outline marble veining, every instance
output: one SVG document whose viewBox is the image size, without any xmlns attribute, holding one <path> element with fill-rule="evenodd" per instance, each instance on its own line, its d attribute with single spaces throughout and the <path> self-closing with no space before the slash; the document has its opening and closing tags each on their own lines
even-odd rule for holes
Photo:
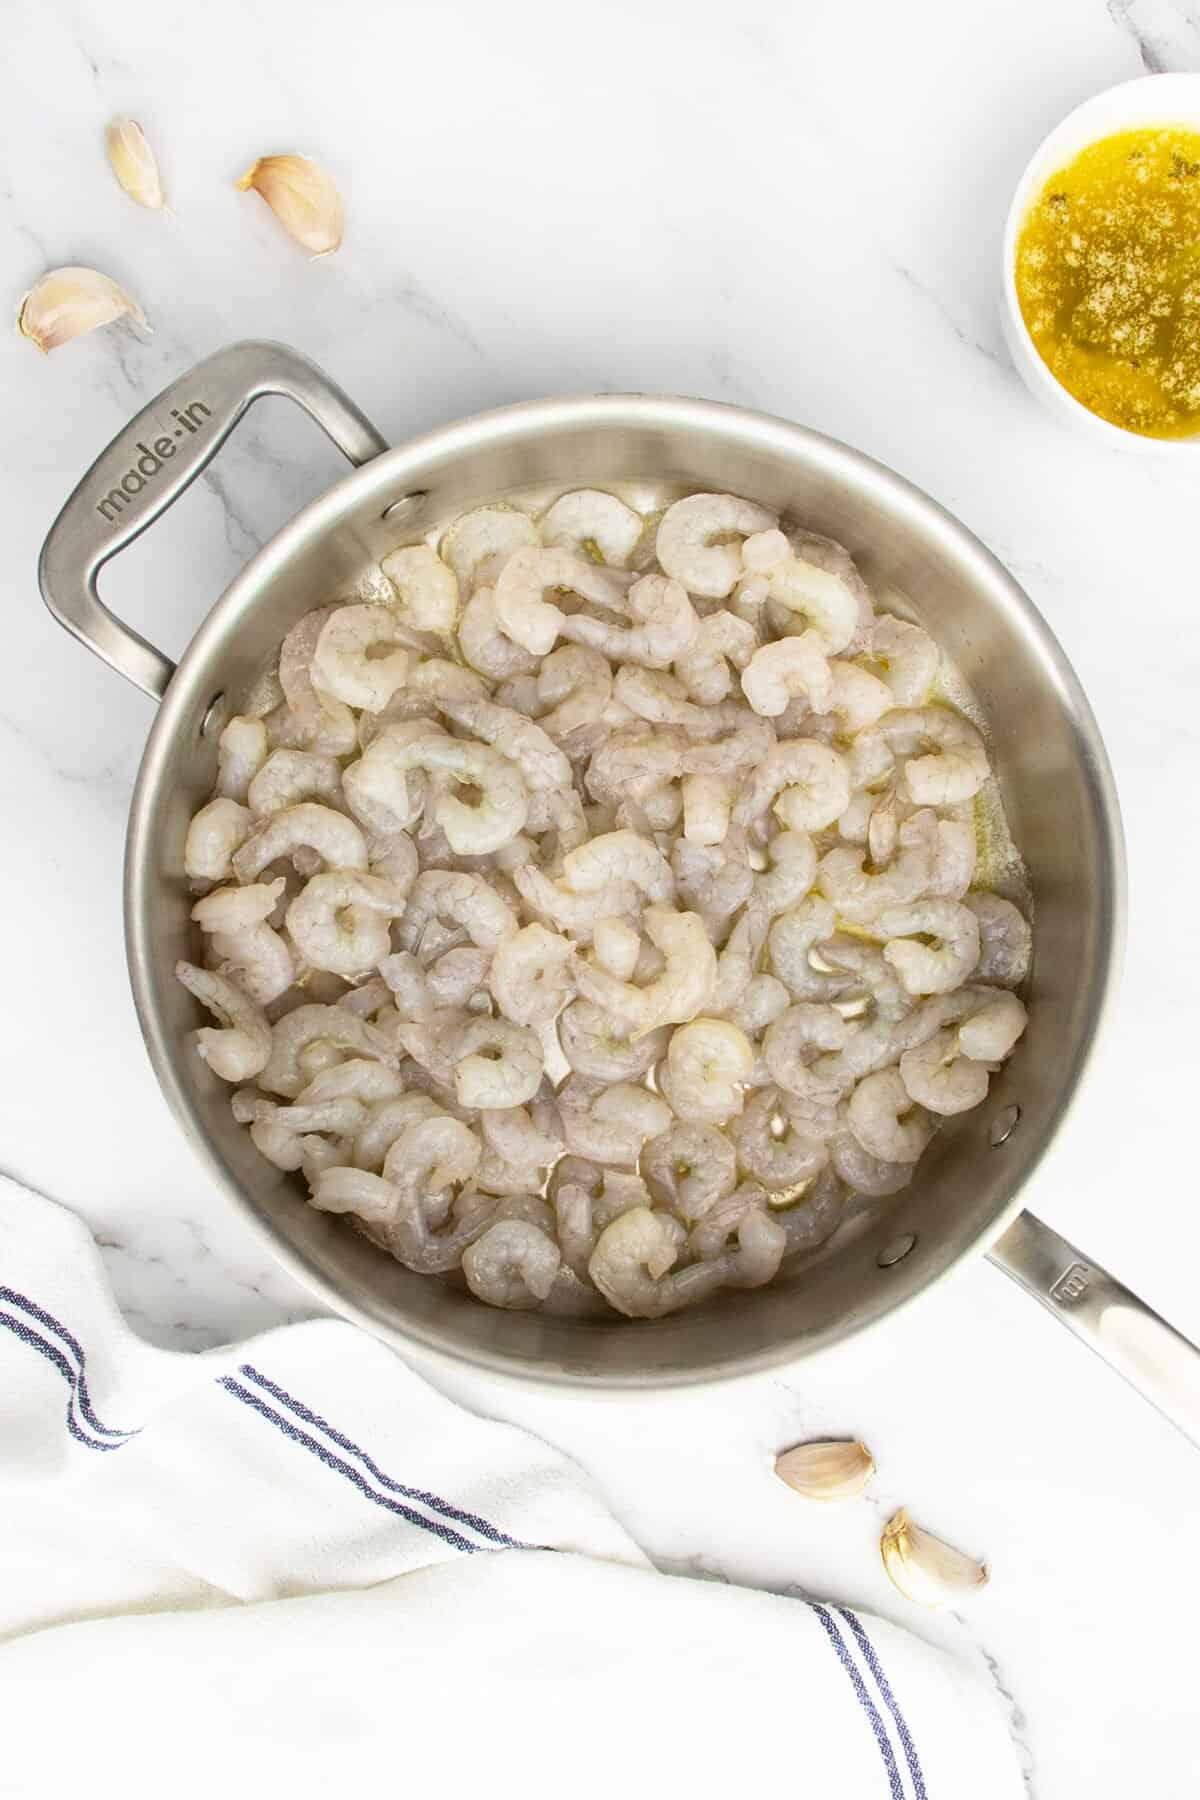
<svg viewBox="0 0 1200 1800">
<path fill-rule="evenodd" d="M 4 824 L 5 1028 L 0 1034 L 0 1167 L 76 1208 L 91 1224 L 126 1316 L 152 1342 L 197 1351 L 316 1311 L 215 1192 L 166 1112 L 141 1045 L 124 970 L 120 890 L 124 817 L 152 707 L 52 624 L 36 597 L 35 562 L 46 528 L 85 466 L 133 412 L 195 361 L 238 336 L 281 337 L 328 367 L 392 441 L 509 400 L 556 392 L 648 390 L 705 395 L 793 417 L 862 447 L 933 493 L 995 548 L 1042 609 L 1078 669 L 1106 735 L 1125 809 L 1133 882 L 1125 991 L 1104 1055 L 1029 1197 L 1035 1209 L 1200 1338 L 1194 1276 L 1200 1245 L 1190 1145 L 1200 968 L 1186 935 L 1200 859 L 1187 827 L 1199 774 L 1194 472 L 1095 451 L 1038 411 L 1005 359 L 996 317 L 999 238 L 1013 183 L 1040 135 L 1089 92 L 1145 72 L 1200 68 L 1200 14 L 1181 0 L 1022 0 L 980 9 L 933 0 L 826 7 L 625 0 L 570 16 L 546 0 L 448 0 L 438 8 L 291 6 L 210 0 L 186 32 L 175 8 L 115 10 L 92 0 L 10 0 L 0 92 L 0 261 L 11 305 L 47 265 L 92 262 L 132 288 L 148 310 L 153 336 L 113 328 L 42 360 L 12 333 L 0 343 L 7 455 L 0 497 L 6 636 L 0 667 L 0 791 Z M 577 1400 L 414 1360 L 466 1405 L 526 1424 L 577 1457 L 663 1568 L 868 1606 L 971 1658 L 997 1689 L 1032 1797 L 1184 1796 L 1197 1788 L 1192 1659 L 1183 1631 L 1193 1589 L 1196 1452 L 982 1261 L 878 1333 L 774 1376 L 658 1400 Z M 272 401 L 254 410 L 189 497 L 103 574 L 107 603 L 172 655 L 254 549 L 345 466 L 307 419 Z M 338 257 L 310 266 L 232 180 L 257 153 L 295 147 L 328 160 L 347 196 L 347 242 Z M 880 1526 L 898 1505 L 992 1565 L 992 1583 L 961 1615 L 918 1615 L 887 1583 L 876 1551 Z M 851 1433 L 870 1443 L 880 1473 L 861 1506 L 809 1507 L 772 1478 L 773 1454 L 802 1437 Z M 118 111 L 141 118 L 161 156 L 174 216 L 141 214 L 116 190 L 100 153 L 103 125 Z"/>
</svg>

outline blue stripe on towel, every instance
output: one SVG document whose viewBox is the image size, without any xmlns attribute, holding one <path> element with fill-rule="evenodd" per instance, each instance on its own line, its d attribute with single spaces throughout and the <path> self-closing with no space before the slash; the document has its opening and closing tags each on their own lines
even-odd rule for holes
<svg viewBox="0 0 1200 1800">
<path fill-rule="evenodd" d="M 877 1653 L 858 1616 L 848 1609 L 839 1607 L 837 1611 L 848 1625 L 874 1678 L 880 1693 L 895 1722 L 908 1766 L 916 1800 L 928 1800 L 919 1758 L 905 1718 L 885 1675 Z"/>
<path fill-rule="evenodd" d="M 61 1322 L 26 1296 L 8 1287 L 0 1286 L 0 1300 L 11 1304 L 54 1331 L 72 1351 L 77 1360 L 78 1369 L 73 1383 L 81 1415 L 88 1426 L 98 1434 L 124 1439 L 136 1434 L 137 1428 L 122 1430 L 105 1426 L 97 1418 L 92 1408 L 85 1375 L 85 1353 L 80 1343 Z"/>
<path fill-rule="evenodd" d="M 466 1538 L 439 1519 L 431 1519 L 372 1487 L 356 1469 L 268 1404 L 258 1395 L 230 1376 L 218 1377 L 218 1385 L 258 1413 L 294 1442 L 308 1449 L 328 1468 L 339 1473 L 375 1504 L 402 1517 L 440 1539 L 451 1548 L 467 1553 L 477 1553 L 481 1547 Z"/>
<path fill-rule="evenodd" d="M 811 1608 L 826 1631 L 859 1701 L 868 1718 L 882 1757 L 893 1800 L 904 1800 L 903 1788 L 900 1773 L 885 1725 L 867 1690 L 861 1674 L 828 1610 L 820 1604 L 810 1603 Z"/>
<path fill-rule="evenodd" d="M 125 1439 L 114 1442 L 101 1440 L 87 1435 L 76 1421 L 72 1410 L 75 1402 L 79 1377 L 59 1348 L 37 1333 L 30 1325 L 8 1313 L 0 1311 L 0 1325 L 11 1331 L 19 1340 L 40 1353 L 62 1374 L 69 1388 L 66 1422 L 69 1432 L 79 1443 L 93 1450 L 108 1451 L 123 1447 Z"/>
<path fill-rule="evenodd" d="M 368 1454 L 325 1420 L 249 1364 L 242 1364 L 239 1372 L 255 1382 L 307 1423 L 319 1429 L 338 1446 L 359 1460 L 380 1486 L 417 1502 L 444 1516 L 470 1528 L 498 1548 L 526 1548 L 530 1547 L 502 1532 L 481 1516 L 460 1509 L 431 1493 L 404 1485 L 387 1476 Z"/>
</svg>

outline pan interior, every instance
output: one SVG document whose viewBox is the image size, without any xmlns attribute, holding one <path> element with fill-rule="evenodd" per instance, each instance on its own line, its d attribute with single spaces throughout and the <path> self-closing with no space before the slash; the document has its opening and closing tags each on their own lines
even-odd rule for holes
<svg viewBox="0 0 1200 1800">
<path fill-rule="evenodd" d="M 990 555 L 942 510 L 875 463 L 813 433 L 736 409 L 682 401 L 604 397 L 532 404 L 466 422 L 383 456 L 324 495 L 265 547 L 220 600 L 190 645 L 154 724 L 135 795 L 127 858 L 127 926 L 132 979 L 146 1041 L 169 1101 L 228 1191 L 292 1270 L 331 1305 L 400 1345 L 412 1340 L 459 1358 L 542 1380 L 655 1386 L 741 1373 L 824 1347 L 910 1299 L 1001 1229 L 1057 1125 L 1087 1056 L 1110 981 L 1120 897 L 1120 843 L 1107 766 L 1086 703 L 1061 653 L 1027 599 Z M 658 1321 L 554 1318 L 489 1309 L 447 1284 L 413 1275 L 371 1247 L 343 1222 L 312 1211 L 299 1185 L 264 1162 L 230 1114 L 227 1089 L 190 1052 L 195 1006 L 171 972 L 193 943 L 181 854 L 189 816 L 212 792 L 218 731 L 274 657 L 287 627 L 308 608 L 368 591 L 379 558 L 401 543 L 437 537 L 467 507 L 497 500 L 538 512 L 562 490 L 604 486 L 647 514 L 698 488 L 740 492 L 847 546 L 880 602 L 921 622 L 937 640 L 986 728 L 1005 814 L 1037 901 L 1029 1033 L 979 1109 L 944 1122 L 907 1192 L 867 1207 L 818 1255 L 762 1291 L 724 1294 L 698 1309 Z M 1016 865 L 996 885 L 1022 899 Z"/>
</svg>

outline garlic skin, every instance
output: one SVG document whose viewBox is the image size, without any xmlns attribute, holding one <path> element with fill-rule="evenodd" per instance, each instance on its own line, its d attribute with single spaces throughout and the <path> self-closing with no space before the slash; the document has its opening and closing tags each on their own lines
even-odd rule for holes
<svg viewBox="0 0 1200 1800">
<path fill-rule="evenodd" d="M 156 158 L 140 124 L 131 119 L 117 119 L 110 123 L 106 132 L 106 152 L 115 177 L 123 191 L 140 206 L 150 210 L 160 210 L 165 206 L 165 200 Z"/>
<path fill-rule="evenodd" d="M 798 1445 L 778 1456 L 775 1463 L 775 1473 L 789 1487 L 811 1500 L 828 1503 L 851 1500 L 861 1495 L 875 1471 L 875 1463 L 867 1447 L 860 1441 L 817 1441 Z"/>
<path fill-rule="evenodd" d="M 917 1604 L 932 1608 L 939 1608 L 964 1599 L 987 1583 L 990 1577 L 989 1569 L 915 1524 L 902 1507 L 886 1525 L 880 1541 L 881 1556 L 888 1576 L 899 1591 Z"/>
<path fill-rule="evenodd" d="M 235 184 L 240 192 L 253 189 L 260 194 L 289 235 L 315 256 L 326 255 L 338 249 L 342 241 L 344 225 L 342 204 L 338 190 L 332 179 L 316 162 L 299 155 L 274 155 L 258 159 Z"/>
<path fill-rule="evenodd" d="M 150 329 L 139 303 L 107 276 L 87 267 L 68 266 L 46 272 L 22 299 L 17 318 L 17 330 L 45 354 L 76 337 L 127 316 L 144 329 Z"/>
</svg>

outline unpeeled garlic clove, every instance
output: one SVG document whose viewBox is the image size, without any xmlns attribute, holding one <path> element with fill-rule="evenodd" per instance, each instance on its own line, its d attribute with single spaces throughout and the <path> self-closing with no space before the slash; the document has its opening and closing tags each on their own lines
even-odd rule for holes
<svg viewBox="0 0 1200 1800">
<path fill-rule="evenodd" d="M 148 330 L 146 318 L 138 303 L 106 275 L 90 268 L 70 266 L 48 271 L 22 299 L 17 318 L 18 330 L 45 354 L 76 337 L 126 316 Z"/>
<path fill-rule="evenodd" d="M 990 1573 L 988 1568 L 916 1525 L 902 1507 L 888 1523 L 879 1542 L 885 1569 L 894 1585 L 910 1600 L 931 1608 L 941 1607 L 962 1599 L 988 1582 Z"/>
<path fill-rule="evenodd" d="M 343 233 L 343 212 L 340 196 L 333 180 L 316 162 L 299 155 L 275 155 L 258 159 L 236 184 L 240 191 L 253 189 L 260 194 L 283 226 L 296 241 L 317 256 L 329 254 L 341 245 Z"/>
<path fill-rule="evenodd" d="M 775 1472 L 787 1485 L 807 1498 L 823 1502 L 845 1501 L 861 1495 L 875 1470 L 875 1463 L 865 1445 L 859 1441 L 817 1441 L 798 1445 L 778 1456 L 775 1463 Z"/>
<path fill-rule="evenodd" d="M 151 210 L 163 209 L 165 202 L 157 161 L 140 124 L 130 119 L 116 119 L 108 127 L 106 133 L 106 151 L 114 174 L 123 191 L 138 204 Z"/>
</svg>

